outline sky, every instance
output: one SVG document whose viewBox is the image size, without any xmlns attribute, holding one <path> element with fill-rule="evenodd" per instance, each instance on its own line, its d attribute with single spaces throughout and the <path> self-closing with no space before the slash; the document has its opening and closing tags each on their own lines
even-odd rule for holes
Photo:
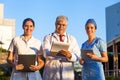
<svg viewBox="0 0 120 80">
<path fill-rule="evenodd" d="M 85 30 L 85 24 L 88 19 L 91 18 L 95 19 L 97 26 L 96 36 L 102 38 L 105 42 L 106 40 L 106 16 L 105 11 L 106 7 L 108 7 L 119 2 L 120 2 L 120 0 L 0 0 L 0 4 L 4 4 L 4 18 L 6 18 L 15 19 L 16 21 L 15 30 L 16 36 L 22 35 L 23 34 L 22 23 L 25 18 L 32 18 L 35 22 L 35 29 L 33 33 L 33 36 L 37 38 L 42 42 L 43 42 L 43 40 L 44 36 L 55 31 L 55 21 L 56 17 L 60 15 L 64 15 L 68 17 L 69 20 L 68 23 L 67 33 L 73 35 L 77 40 L 80 47 L 83 42 L 87 40 L 87 36 Z"/>
</svg>

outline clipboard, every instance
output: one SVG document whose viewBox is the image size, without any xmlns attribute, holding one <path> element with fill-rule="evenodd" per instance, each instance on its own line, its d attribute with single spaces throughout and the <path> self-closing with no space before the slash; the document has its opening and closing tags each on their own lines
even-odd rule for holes
<svg viewBox="0 0 120 80">
<path fill-rule="evenodd" d="M 30 55 L 26 54 L 28 55 L 20 54 L 22 55 L 18 55 L 18 64 L 23 64 L 24 65 L 24 69 L 23 70 L 19 70 L 19 71 L 26 72 L 35 72 L 33 71 L 32 71 L 29 69 L 30 65 L 35 65 L 36 57 L 36 55 Z"/>
<path fill-rule="evenodd" d="M 53 42 L 51 47 L 50 54 L 53 56 L 57 55 L 59 51 L 63 49 L 68 50 L 69 46 L 69 43 L 59 42 Z"/>
<path fill-rule="evenodd" d="M 81 56 L 83 59 L 87 59 L 88 57 L 85 55 L 88 53 L 94 54 L 93 50 L 81 49 Z"/>
</svg>

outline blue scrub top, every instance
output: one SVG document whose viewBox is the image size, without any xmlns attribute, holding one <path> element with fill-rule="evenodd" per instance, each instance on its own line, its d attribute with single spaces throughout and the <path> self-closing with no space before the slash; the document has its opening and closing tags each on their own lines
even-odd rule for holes
<svg viewBox="0 0 120 80">
<path fill-rule="evenodd" d="M 104 72 L 102 63 L 94 60 L 89 59 L 91 58 L 87 58 L 83 60 L 85 61 L 84 62 L 82 70 L 82 80 L 105 80 Z M 105 42 L 99 38 L 96 38 L 92 43 L 88 44 L 87 41 L 82 44 L 82 48 L 80 49 L 92 49 L 94 53 L 95 54 L 100 57 L 101 57 L 101 52 L 107 52 L 107 47 Z"/>
</svg>

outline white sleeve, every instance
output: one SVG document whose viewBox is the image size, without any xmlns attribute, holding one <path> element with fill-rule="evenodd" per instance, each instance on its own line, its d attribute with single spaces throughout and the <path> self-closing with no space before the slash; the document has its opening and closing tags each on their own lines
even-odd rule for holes
<svg viewBox="0 0 120 80">
<path fill-rule="evenodd" d="M 70 61 L 74 61 L 72 62 L 77 61 L 78 61 L 80 57 L 80 49 L 78 45 L 77 41 L 74 37 L 70 37 L 71 39 L 70 47 L 69 51 L 70 51 L 72 56 L 71 59 L 67 59 Z"/>
<path fill-rule="evenodd" d="M 51 45 L 50 40 L 51 35 L 48 35 L 44 37 L 43 46 L 44 55 L 47 56 L 51 55 L 50 54 Z"/>
</svg>

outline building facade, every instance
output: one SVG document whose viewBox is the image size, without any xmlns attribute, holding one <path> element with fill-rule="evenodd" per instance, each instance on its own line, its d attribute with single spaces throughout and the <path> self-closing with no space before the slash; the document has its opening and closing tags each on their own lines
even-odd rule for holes
<svg viewBox="0 0 120 80">
<path fill-rule="evenodd" d="M 112 5 L 106 8 L 106 32 L 107 42 L 108 42 L 117 37 L 120 36 L 120 1 L 119 3 Z"/>
<path fill-rule="evenodd" d="M 15 19 L 10 19 L 4 18 L 4 5 L 2 4 L 0 4 L 0 40 L 1 44 L 0 42 L 0 47 L 7 50 L 13 37 L 15 36 Z"/>
<path fill-rule="evenodd" d="M 105 64 L 105 71 L 107 76 L 113 75 L 111 76 L 118 76 L 116 77 L 120 76 L 120 2 L 118 3 L 117 3 L 106 8 L 106 32 L 107 44 L 107 48 L 108 52 L 109 62 Z"/>
</svg>

